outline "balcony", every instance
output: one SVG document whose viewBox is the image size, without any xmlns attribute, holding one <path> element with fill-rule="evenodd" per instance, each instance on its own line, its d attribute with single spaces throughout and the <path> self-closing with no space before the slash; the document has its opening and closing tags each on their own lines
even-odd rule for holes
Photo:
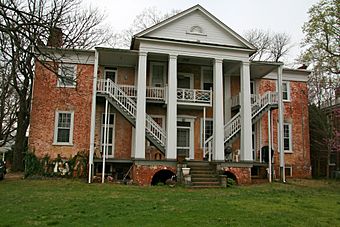
<svg viewBox="0 0 340 227">
<path fill-rule="evenodd" d="M 212 106 L 212 90 L 187 89 L 179 88 L 177 90 L 177 103 L 180 105 L 205 106 Z M 167 87 L 146 87 L 146 97 L 147 101 L 152 102 L 160 102 L 167 103 Z M 117 84 L 120 88 L 125 94 L 131 98 L 137 98 L 137 87 L 133 85 Z M 100 79 L 97 83 L 97 92 L 102 92 L 100 93 L 106 92 L 106 80 Z"/>
</svg>

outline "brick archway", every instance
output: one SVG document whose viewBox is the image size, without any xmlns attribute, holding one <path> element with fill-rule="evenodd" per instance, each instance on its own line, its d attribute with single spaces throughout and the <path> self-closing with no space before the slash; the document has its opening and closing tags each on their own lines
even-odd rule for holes
<svg viewBox="0 0 340 227">
<path fill-rule="evenodd" d="M 229 172 L 235 176 L 237 184 L 251 184 L 251 169 L 248 167 L 225 167 L 224 170 L 225 173 Z"/>
<path fill-rule="evenodd" d="M 160 165 L 134 165 L 132 174 L 133 180 L 136 184 L 145 186 L 147 185 L 151 185 L 152 179 L 156 173 L 162 170 L 168 170 L 175 174 L 176 174 L 176 167 L 172 166 Z"/>
</svg>

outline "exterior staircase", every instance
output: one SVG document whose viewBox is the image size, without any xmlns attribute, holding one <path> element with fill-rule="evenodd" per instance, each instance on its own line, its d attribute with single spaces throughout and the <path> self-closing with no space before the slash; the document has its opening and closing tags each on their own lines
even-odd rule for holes
<svg viewBox="0 0 340 227">
<path fill-rule="evenodd" d="M 190 169 L 192 188 L 220 188 L 221 186 L 220 180 L 216 172 L 216 168 L 208 162 L 204 161 L 191 161 L 193 162 L 188 162 L 188 165 L 187 165 Z"/>
<path fill-rule="evenodd" d="M 97 95 L 104 97 L 134 126 L 136 125 L 136 115 L 137 111 L 136 102 L 132 99 L 116 84 L 110 79 L 104 80 L 98 80 L 97 89 Z M 150 116 L 146 114 L 145 130 L 147 139 L 165 155 L 166 137 L 166 133 L 161 126 L 158 125 Z"/>
<path fill-rule="evenodd" d="M 265 94 L 261 96 L 252 103 L 252 108 L 251 106 L 252 114 L 252 124 L 256 123 L 268 110 L 272 108 L 277 107 L 278 101 L 277 93 L 275 92 L 266 92 Z M 229 122 L 225 124 L 224 129 L 224 143 L 227 144 L 232 144 L 233 141 L 240 135 L 241 127 L 241 119 L 240 112 L 238 112 Z M 205 152 L 205 156 L 210 154 L 211 156 L 213 149 L 212 145 L 213 139 L 213 134 L 212 136 L 208 138 L 205 142 L 205 147 L 208 148 Z"/>
</svg>

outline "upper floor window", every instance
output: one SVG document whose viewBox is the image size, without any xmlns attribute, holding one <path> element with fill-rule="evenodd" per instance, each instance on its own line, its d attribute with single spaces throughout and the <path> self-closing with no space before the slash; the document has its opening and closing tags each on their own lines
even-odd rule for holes
<svg viewBox="0 0 340 227">
<path fill-rule="evenodd" d="M 59 76 L 57 84 L 58 87 L 75 87 L 76 85 L 76 77 L 77 65 L 73 64 L 67 64 L 64 63 L 60 64 L 58 71 Z"/>
<path fill-rule="evenodd" d="M 287 81 L 283 81 L 282 84 L 282 93 L 283 101 L 290 101 L 290 83 Z"/>
<path fill-rule="evenodd" d="M 284 145 L 284 151 L 287 152 L 292 152 L 292 128 L 290 123 L 284 123 L 283 126 Z"/>
<path fill-rule="evenodd" d="M 104 73 L 104 79 L 109 79 L 113 81 L 115 83 L 116 83 L 117 75 L 117 69 L 113 68 L 105 68 Z"/>
<path fill-rule="evenodd" d="M 202 84 L 202 89 L 205 90 L 212 90 L 213 88 L 213 69 L 210 67 L 202 67 L 202 80 L 201 78 Z"/>
<path fill-rule="evenodd" d="M 151 79 L 150 83 L 152 87 L 163 87 L 165 86 L 166 68 L 166 64 L 162 62 L 152 62 L 150 63 L 151 73 Z"/>
<path fill-rule="evenodd" d="M 54 141 L 55 144 L 62 145 L 72 145 L 73 137 L 73 128 L 74 116 L 74 112 L 70 111 L 58 111 L 56 112 L 55 121 Z"/>
</svg>

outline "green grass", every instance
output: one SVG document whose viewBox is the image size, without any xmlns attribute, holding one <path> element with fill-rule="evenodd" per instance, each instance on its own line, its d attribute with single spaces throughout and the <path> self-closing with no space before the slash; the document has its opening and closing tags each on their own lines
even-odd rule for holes
<svg viewBox="0 0 340 227">
<path fill-rule="evenodd" d="M 340 226 L 340 181 L 321 181 L 311 180 L 295 181 L 285 184 L 278 183 L 236 187 L 224 189 L 189 189 L 180 187 L 170 188 L 166 186 L 144 187 L 107 184 L 87 184 L 83 182 L 74 180 L 8 180 L 0 181 L 0 226 L 46 226 L 50 225 L 77 226 Z"/>
</svg>

